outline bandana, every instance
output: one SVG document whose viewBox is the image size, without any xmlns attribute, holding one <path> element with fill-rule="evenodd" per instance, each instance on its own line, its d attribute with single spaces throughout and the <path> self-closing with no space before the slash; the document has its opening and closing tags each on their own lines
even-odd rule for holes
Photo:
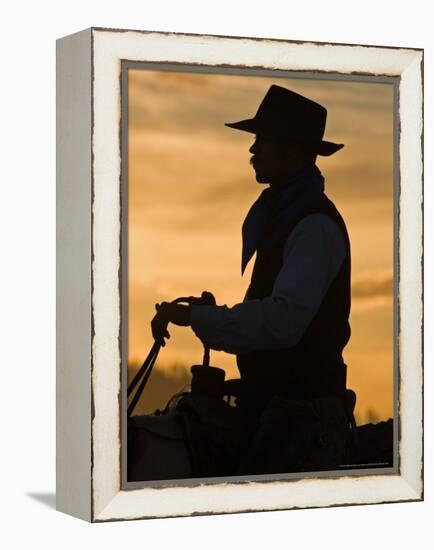
<svg viewBox="0 0 434 550">
<path fill-rule="evenodd" d="M 263 191 L 251 207 L 244 221 L 242 228 L 242 250 L 241 273 L 243 274 L 246 267 L 255 252 L 258 248 L 270 246 L 274 243 L 281 233 L 303 209 L 311 203 L 321 198 L 324 192 L 324 179 L 319 169 L 315 166 L 310 166 L 289 179 L 286 185 L 277 189 L 269 187 Z M 280 228 L 280 231 L 272 231 L 272 238 L 266 229 L 271 224 L 276 228 Z"/>
</svg>

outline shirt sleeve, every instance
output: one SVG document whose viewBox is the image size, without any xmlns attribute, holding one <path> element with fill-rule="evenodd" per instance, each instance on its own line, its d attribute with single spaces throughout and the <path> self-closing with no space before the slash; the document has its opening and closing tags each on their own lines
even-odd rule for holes
<svg viewBox="0 0 434 550">
<path fill-rule="evenodd" d="M 298 343 L 317 311 L 332 281 L 337 274 L 345 258 L 345 240 L 336 223 L 324 214 L 312 214 L 297 224 L 285 243 L 283 265 L 275 281 L 271 296 L 262 299 L 248 300 L 230 307 L 226 306 L 191 306 L 191 321 L 192 329 L 206 347 L 234 354 L 243 353 L 263 349 L 275 349 L 291 347 Z"/>
</svg>

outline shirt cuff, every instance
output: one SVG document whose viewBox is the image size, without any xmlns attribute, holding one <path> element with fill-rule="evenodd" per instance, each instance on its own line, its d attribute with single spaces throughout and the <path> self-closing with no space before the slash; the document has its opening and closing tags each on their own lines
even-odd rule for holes
<svg viewBox="0 0 434 550">
<path fill-rule="evenodd" d="M 213 306 L 191 305 L 191 328 L 196 335 L 202 342 L 204 346 L 214 349 L 219 349 L 216 337 L 223 322 L 224 314 L 226 306 Z"/>
</svg>

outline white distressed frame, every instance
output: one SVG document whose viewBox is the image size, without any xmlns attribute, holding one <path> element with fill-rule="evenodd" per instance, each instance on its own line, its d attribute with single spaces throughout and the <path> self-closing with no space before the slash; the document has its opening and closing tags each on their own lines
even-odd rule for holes
<svg viewBox="0 0 434 550">
<path fill-rule="evenodd" d="M 71 239 L 78 248 L 73 252 L 90 262 L 81 272 L 90 277 L 89 285 L 81 290 L 91 299 L 91 312 L 86 299 L 76 308 L 81 295 L 79 287 L 65 300 L 62 292 L 68 291 L 65 267 L 57 263 L 62 316 L 72 303 L 85 320 L 91 339 L 91 349 L 85 337 L 73 343 L 66 332 L 77 319 L 68 317 L 70 325 L 58 318 L 58 508 L 91 521 L 100 521 L 232 512 L 419 500 L 423 498 L 423 457 L 422 276 L 423 235 L 422 230 L 423 176 L 422 142 L 423 134 L 423 54 L 422 50 L 292 42 L 288 41 L 114 30 L 94 28 L 58 41 L 58 138 L 58 217 L 66 209 L 85 223 L 84 235 L 68 235 L 64 227 L 58 234 L 58 245 L 61 250 Z M 119 410 L 121 357 L 119 341 L 120 327 L 120 185 L 121 167 L 120 146 L 121 86 L 120 73 L 122 60 L 173 63 L 256 67 L 294 71 L 314 71 L 399 77 L 399 156 L 400 184 L 399 207 L 399 417 L 399 473 L 281 481 L 205 483 L 190 487 L 176 486 L 122 490 L 120 470 L 121 421 Z M 70 415 L 73 398 L 81 400 L 85 413 L 80 425 L 73 424 Z M 81 370 L 76 374 L 74 360 L 65 356 L 73 344 L 81 360 Z M 83 157 L 72 159 L 64 151 L 70 146 L 68 133 L 76 136 L 73 149 Z M 81 175 L 76 166 L 81 158 L 92 171 Z M 72 187 L 80 176 L 83 185 L 81 198 Z M 64 383 L 66 376 L 76 389 L 74 395 Z M 65 431 L 76 436 L 66 442 Z M 64 133 L 65 123 L 73 129 Z"/>
</svg>

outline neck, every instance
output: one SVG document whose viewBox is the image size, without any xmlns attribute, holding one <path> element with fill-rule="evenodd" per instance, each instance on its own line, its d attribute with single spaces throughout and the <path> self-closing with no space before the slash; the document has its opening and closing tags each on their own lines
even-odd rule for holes
<svg viewBox="0 0 434 550">
<path fill-rule="evenodd" d="M 315 165 L 308 164 L 310 165 L 306 164 L 302 166 L 295 169 L 291 169 L 289 173 L 288 172 L 284 175 L 280 176 L 269 183 L 270 186 L 273 190 L 278 191 L 287 187 L 293 184 L 298 180 L 299 176 L 309 169 L 313 169 Z"/>
</svg>

